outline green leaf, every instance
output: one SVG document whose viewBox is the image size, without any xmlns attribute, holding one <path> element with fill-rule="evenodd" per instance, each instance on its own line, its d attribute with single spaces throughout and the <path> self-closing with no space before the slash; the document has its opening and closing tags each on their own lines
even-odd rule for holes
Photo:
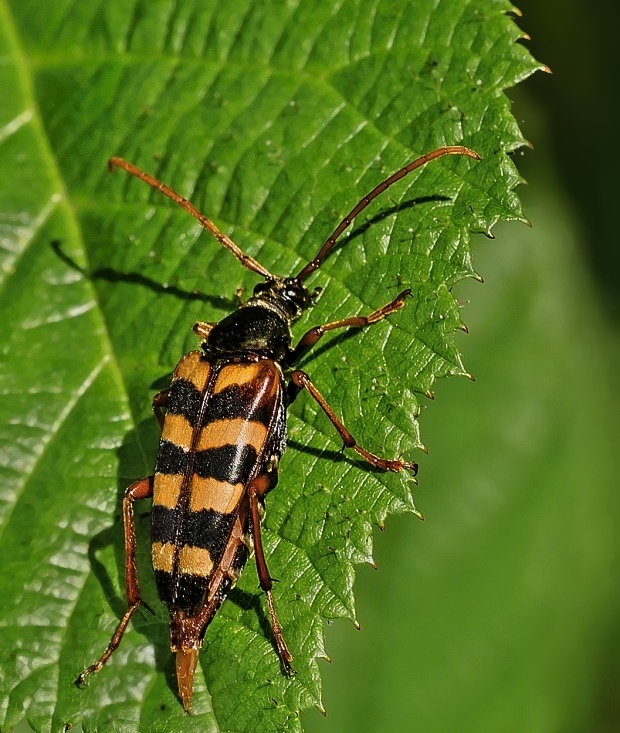
<svg viewBox="0 0 620 733">
<path fill-rule="evenodd" d="M 195 320 L 218 320 L 235 307 L 235 292 L 257 281 L 185 214 L 139 181 L 105 171 L 108 156 L 121 155 L 164 180 L 215 220 L 240 246 L 276 274 L 291 274 L 313 256 L 340 218 L 373 186 L 414 157 L 444 144 L 465 144 L 481 153 L 482 162 L 453 158 L 431 163 L 372 204 L 309 283 L 325 288 L 316 306 L 295 329 L 298 336 L 309 326 L 358 313 L 368 313 L 410 286 L 414 297 L 401 312 L 359 334 L 330 337 L 303 366 L 362 445 L 389 457 L 419 449 L 417 394 L 428 394 L 436 378 L 465 373 L 452 333 L 463 324 L 450 288 L 463 277 L 474 277 L 467 232 L 488 231 L 498 219 L 523 219 L 514 189 L 520 179 L 508 155 L 524 143 L 502 91 L 540 67 L 516 41 L 522 35 L 509 16 L 511 5 L 493 0 L 398 3 L 237 3 L 225 9 L 187 1 L 54 3 L 48 7 L 22 0 L 0 6 L 2 97 L 0 104 L 0 168 L 8 185 L 1 195 L 3 263 L 0 299 L 3 315 L 0 530 L 6 558 L 2 572 L 0 679 L 2 728 L 14 726 L 24 715 L 36 731 L 60 731 L 81 721 L 84 731 L 215 731 L 300 730 L 299 711 L 322 702 L 317 659 L 323 656 L 323 619 L 354 618 L 353 564 L 372 561 L 371 525 L 382 523 L 388 513 L 414 510 L 410 478 L 376 473 L 354 458 L 340 456 L 337 436 L 316 404 L 302 394 L 290 411 L 290 447 L 282 460 L 280 484 L 270 497 L 263 531 L 271 572 L 280 579 L 275 600 L 298 675 L 290 679 L 281 674 L 252 562 L 209 629 L 197 676 L 193 717 L 185 716 L 178 701 L 163 606 L 158 603 L 149 567 L 148 518 L 138 514 L 139 566 L 143 595 L 156 614 L 138 613 L 116 654 L 85 691 L 72 686 L 77 673 L 100 655 L 125 607 L 120 500 L 127 483 L 152 471 L 158 437 L 149 402 L 183 353 L 197 345 L 190 328 Z"/>
<path fill-rule="evenodd" d="M 427 733 L 535 733 L 614 730 L 617 714 L 618 619 L 620 615 L 617 518 L 619 513 L 616 440 L 620 402 L 617 382 L 608 378 L 618 370 L 617 329 L 600 299 L 600 289 L 592 280 L 584 255 L 589 233 L 574 224 L 579 210 L 566 192 L 566 178 L 553 172 L 550 150 L 557 129 L 532 129 L 537 153 L 526 157 L 528 186 L 521 195 L 533 227 L 497 226 L 498 245 L 477 247 L 475 260 L 486 281 L 483 287 L 471 281 L 459 284 L 457 296 L 471 299 L 466 309 L 470 335 L 458 338 L 477 383 L 449 379 L 437 385 L 438 401 L 424 414 L 423 429 L 431 454 L 421 462 L 419 499 L 427 520 L 422 526 L 409 516 L 390 518 L 376 544 L 378 572 L 362 566 L 355 584 L 362 633 L 354 634 L 345 622 L 328 628 L 325 643 L 335 663 L 323 667 L 326 721 L 312 709 L 301 715 L 307 732 L 412 731 Z M 537 117 L 526 107 L 528 121 Z"/>
</svg>

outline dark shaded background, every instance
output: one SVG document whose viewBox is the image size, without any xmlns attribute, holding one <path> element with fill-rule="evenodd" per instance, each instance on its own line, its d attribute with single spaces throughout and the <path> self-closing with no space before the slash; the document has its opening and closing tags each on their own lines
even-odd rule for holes
<svg viewBox="0 0 620 733">
<path fill-rule="evenodd" d="M 550 79 L 539 73 L 524 85 L 524 91 L 545 119 L 547 151 L 571 200 L 571 207 L 583 227 L 582 251 L 587 259 L 604 300 L 604 306 L 617 323 L 620 316 L 620 239 L 617 217 L 620 189 L 619 181 L 620 157 L 618 110 L 620 55 L 618 32 L 620 21 L 620 6 L 608 0 L 575 0 L 538 2 L 527 0 L 519 4 L 523 14 L 520 25 L 532 36 L 528 46 L 535 57 L 547 64 L 554 74 Z M 535 160 L 529 158 L 524 170 L 536 165 Z"/>
<path fill-rule="evenodd" d="M 620 323 L 620 235 L 618 222 L 620 154 L 618 114 L 618 96 L 620 92 L 620 51 L 618 33 L 620 22 L 620 5 L 608 0 L 575 0 L 538 2 L 534 0 L 525 0 L 519 5 L 524 14 L 523 25 L 531 35 L 530 50 L 551 68 L 554 76 L 536 75 L 524 85 L 528 98 L 543 118 L 547 151 L 568 198 L 572 214 L 579 224 L 580 252 L 587 263 L 598 295 L 602 319 L 608 323 L 612 366 L 618 367 L 618 327 Z M 616 623 L 609 629 L 608 646 L 601 659 L 599 699 L 593 710 L 591 731 L 620 731 L 620 615 L 616 615 Z M 610 436 L 604 434 L 606 426 L 601 426 L 601 440 L 612 443 L 614 484 L 618 488 L 616 451 L 620 433 L 615 429 Z M 618 381 L 612 377 L 614 401 L 609 404 L 610 411 L 615 413 L 618 405 Z M 613 510 L 613 523 L 616 533 L 620 528 L 616 503 Z M 525 174 L 537 164 L 532 159 L 525 168 Z M 620 569 L 617 546 L 615 568 Z"/>
</svg>

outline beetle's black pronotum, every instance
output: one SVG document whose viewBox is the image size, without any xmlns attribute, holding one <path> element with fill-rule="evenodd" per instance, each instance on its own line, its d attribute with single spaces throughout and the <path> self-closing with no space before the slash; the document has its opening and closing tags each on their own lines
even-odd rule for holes
<svg viewBox="0 0 620 733">
<path fill-rule="evenodd" d="M 464 155 L 479 160 L 476 152 L 461 146 L 442 147 L 416 159 L 379 184 L 356 205 L 329 236 L 314 259 L 293 277 L 274 276 L 235 244 L 189 202 L 162 183 L 119 157 L 109 160 L 109 169 L 121 168 L 160 191 L 186 210 L 246 267 L 265 279 L 254 288 L 252 297 L 219 323 L 198 322 L 193 331 L 202 339 L 201 350 L 184 355 L 174 371 L 170 388 L 154 396 L 153 408 L 163 430 L 154 475 L 136 481 L 126 490 L 123 502 L 126 588 L 128 607 L 102 657 L 82 672 L 76 683 L 83 684 L 88 675 L 99 671 L 119 644 L 130 619 L 142 602 L 136 573 L 133 501 L 152 497 L 152 560 L 159 597 L 169 608 L 171 647 L 175 653 L 179 692 L 185 709 L 190 710 L 196 662 L 206 629 L 254 550 L 260 586 L 264 590 L 276 648 L 285 671 L 290 674 L 292 657 L 285 642 L 274 607 L 271 579 L 262 547 L 260 523 L 265 495 L 276 485 L 278 461 L 286 446 L 286 407 L 303 388 L 317 401 L 346 445 L 370 463 L 383 471 L 417 471 L 416 463 L 382 458 L 360 447 L 304 371 L 293 370 L 286 385 L 284 374 L 330 330 L 367 327 L 402 308 L 410 291 L 406 289 L 388 303 L 367 316 L 353 316 L 311 328 L 294 347 L 291 326 L 314 301 L 304 282 L 317 270 L 354 218 L 388 187 L 427 162 L 446 155 Z"/>
</svg>

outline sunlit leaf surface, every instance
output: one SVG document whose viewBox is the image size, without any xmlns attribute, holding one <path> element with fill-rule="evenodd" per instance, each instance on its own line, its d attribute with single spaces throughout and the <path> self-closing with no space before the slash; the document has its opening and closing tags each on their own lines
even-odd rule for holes
<svg viewBox="0 0 620 733">
<path fill-rule="evenodd" d="M 310 284 L 325 291 L 295 330 L 380 307 L 407 286 L 414 295 L 404 310 L 361 334 L 332 337 L 302 364 L 362 445 L 388 456 L 417 457 L 419 400 L 440 376 L 466 373 L 452 336 L 462 323 L 451 287 L 474 273 L 468 244 L 470 231 L 487 232 L 497 220 L 523 218 L 514 190 L 520 179 L 508 155 L 524 143 L 502 91 L 540 68 L 517 41 L 521 35 L 504 1 L 281 3 L 237 2 L 229 6 L 177 0 L 144 3 L 19 1 L 0 4 L 0 136 L 2 277 L 0 307 L 3 314 L 0 527 L 3 550 L 0 667 L 0 717 L 3 731 L 25 716 L 36 731 L 61 731 L 82 721 L 84 731 L 299 731 L 299 711 L 322 702 L 317 659 L 323 656 L 323 620 L 354 616 L 353 564 L 372 561 L 371 529 L 389 513 L 414 509 L 411 479 L 374 472 L 354 458 L 341 455 L 338 437 L 316 405 L 303 394 L 290 410 L 290 448 L 282 461 L 280 485 L 269 498 L 264 534 L 281 619 L 298 674 L 290 680 L 281 674 L 252 564 L 209 629 L 197 676 L 193 718 L 178 703 L 164 610 L 156 598 L 148 562 L 148 508 L 138 520 L 139 567 L 145 599 L 157 614 L 139 613 L 107 668 L 83 691 L 72 684 L 78 672 L 100 654 L 124 609 L 120 496 L 130 480 L 151 473 L 158 437 L 149 402 L 183 353 L 197 344 L 190 328 L 195 320 L 217 320 L 235 308 L 237 289 L 251 290 L 256 280 L 184 213 L 139 181 L 105 170 L 109 155 L 121 155 L 160 177 L 206 212 L 241 246 L 277 274 L 291 274 L 313 255 L 341 217 L 375 184 L 419 154 L 445 144 L 465 144 L 481 153 L 482 162 L 452 158 L 430 164 L 372 204 Z"/>
</svg>

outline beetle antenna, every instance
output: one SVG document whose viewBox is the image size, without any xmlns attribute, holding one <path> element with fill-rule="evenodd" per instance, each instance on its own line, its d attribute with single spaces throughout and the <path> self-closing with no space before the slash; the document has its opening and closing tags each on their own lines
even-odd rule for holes
<svg viewBox="0 0 620 733">
<path fill-rule="evenodd" d="M 230 251 L 243 266 L 267 279 L 275 279 L 258 261 L 245 253 L 208 218 L 198 211 L 189 201 L 178 194 L 162 182 L 120 157 L 111 157 L 108 162 L 108 167 L 113 173 L 116 168 L 120 168 L 135 177 L 143 181 L 163 194 L 168 197 L 192 216 L 197 219 L 201 226 L 207 230 L 217 239 L 220 244 Z"/>
<path fill-rule="evenodd" d="M 448 155 L 464 155 L 480 161 L 479 154 L 465 146 L 445 146 L 424 155 L 409 163 L 379 184 L 366 195 L 359 202 L 339 224 L 323 245 L 316 257 L 301 270 L 295 279 L 302 281 L 319 268 L 323 261 L 331 251 L 339 237 L 350 225 L 356 217 L 362 211 L 378 196 L 395 183 L 413 171 L 430 161 Z"/>
</svg>

